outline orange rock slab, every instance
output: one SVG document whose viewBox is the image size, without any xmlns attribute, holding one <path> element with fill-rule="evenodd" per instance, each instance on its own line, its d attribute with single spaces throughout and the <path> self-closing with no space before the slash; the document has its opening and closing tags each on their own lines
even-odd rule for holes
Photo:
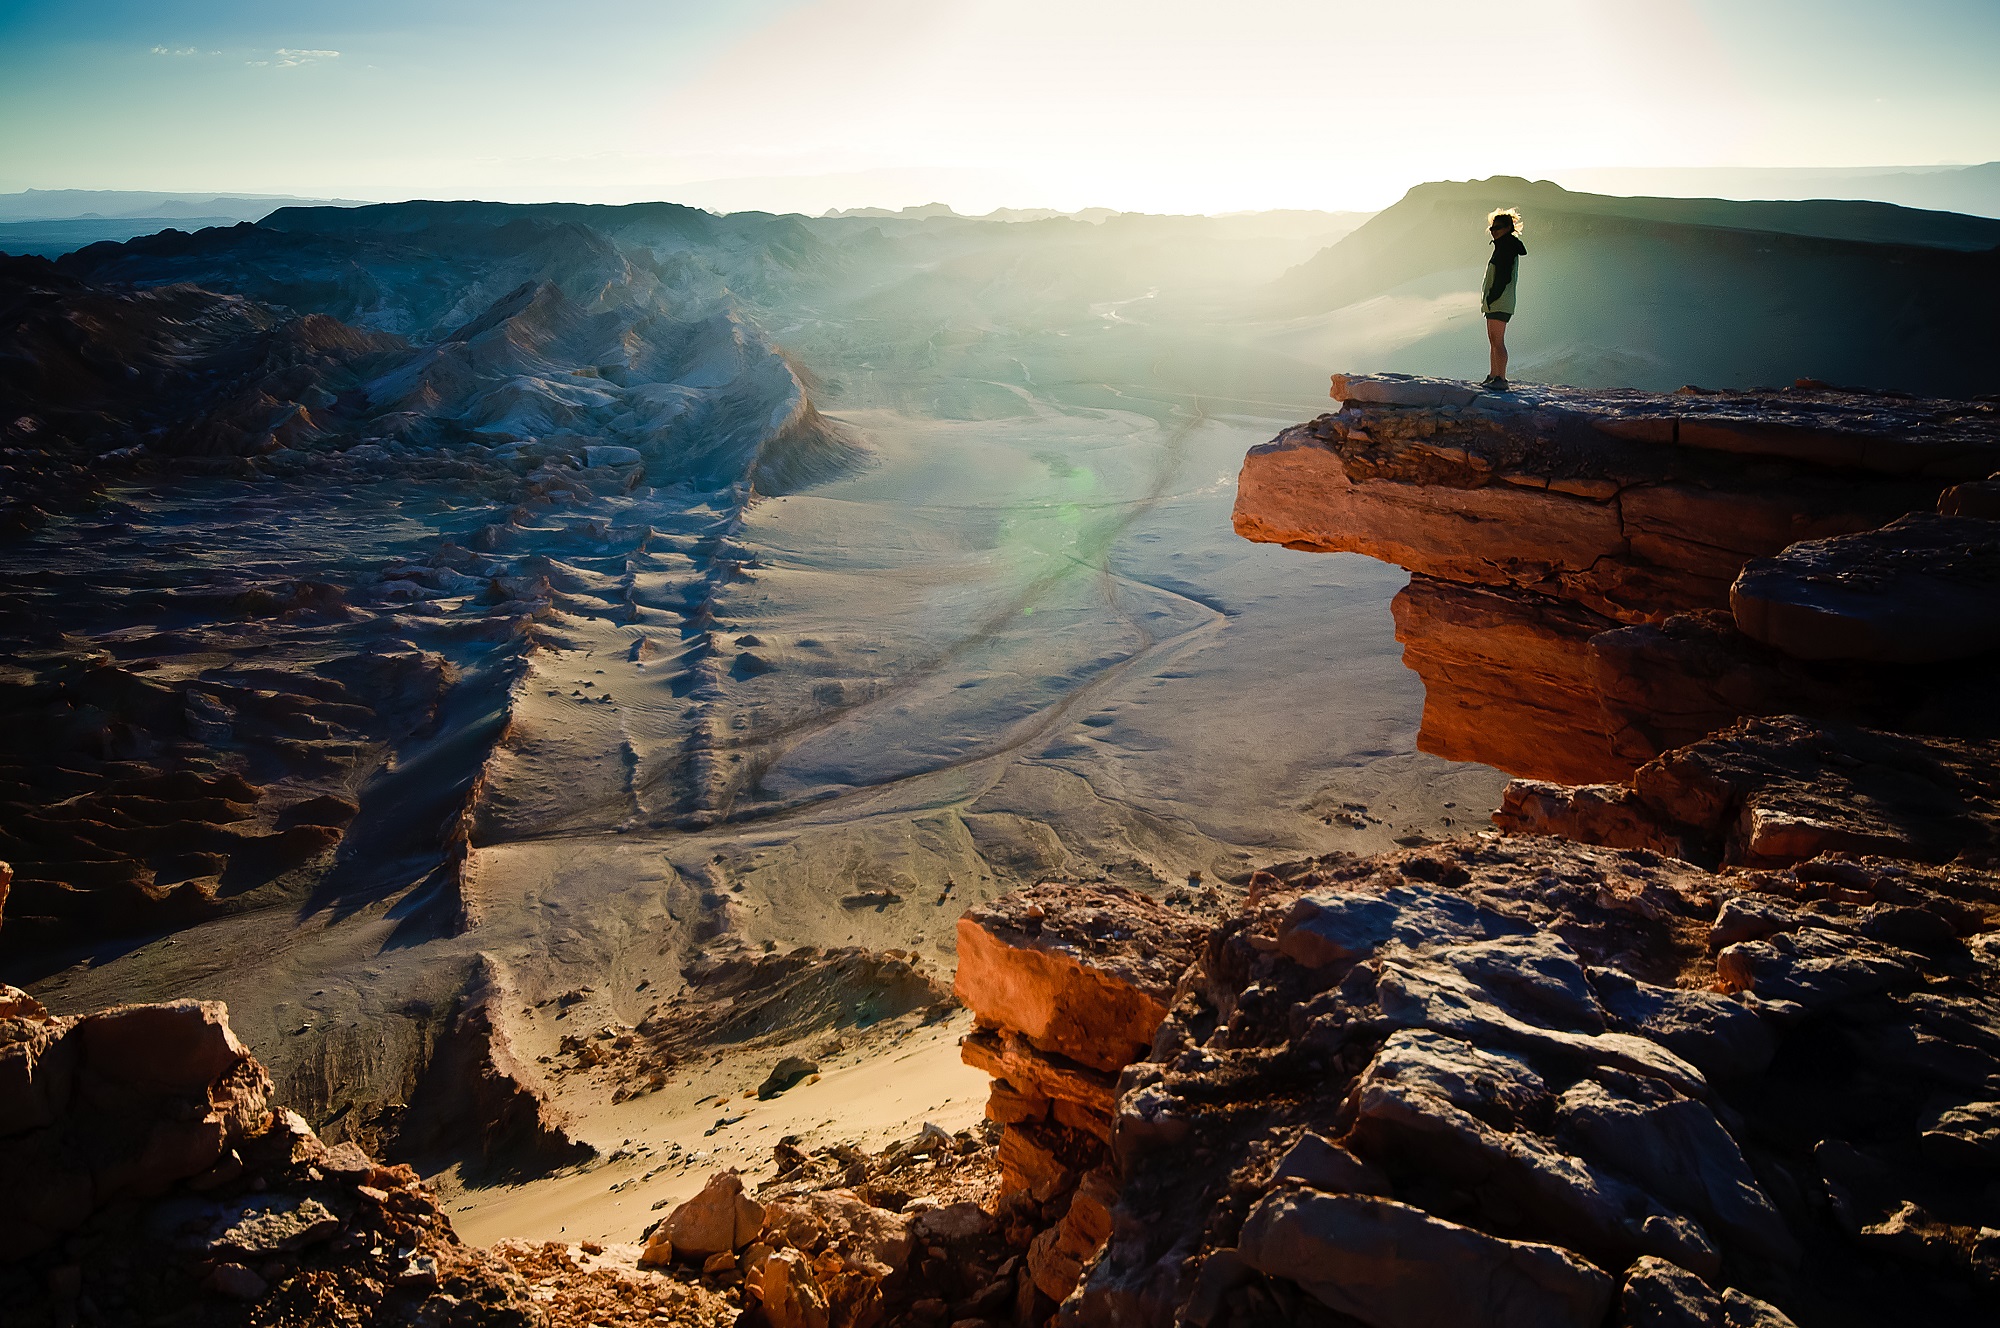
<svg viewBox="0 0 2000 1328">
<path fill-rule="evenodd" d="M 1197 921 L 1134 890 L 1108 885 L 1042 884 L 969 912 L 958 923 L 958 967 L 954 990 L 983 1028 L 1014 1029 L 1034 1048 L 1100 1071 L 1115 1071 L 1144 1054 L 1206 929 Z"/>
</svg>

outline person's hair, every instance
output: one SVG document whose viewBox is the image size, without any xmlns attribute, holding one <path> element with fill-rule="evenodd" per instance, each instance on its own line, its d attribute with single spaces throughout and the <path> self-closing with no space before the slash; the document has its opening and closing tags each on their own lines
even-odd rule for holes
<svg viewBox="0 0 2000 1328">
<path fill-rule="evenodd" d="M 1510 233 L 1519 234 L 1524 226 L 1518 208 L 1500 208 L 1491 212 L 1488 217 L 1488 227 L 1490 231 L 1494 225 L 1504 223 Z"/>
</svg>

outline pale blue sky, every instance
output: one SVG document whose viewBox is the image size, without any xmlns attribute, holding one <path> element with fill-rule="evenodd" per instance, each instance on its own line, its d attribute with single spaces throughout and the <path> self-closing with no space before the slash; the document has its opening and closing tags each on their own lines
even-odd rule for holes
<svg viewBox="0 0 2000 1328">
<path fill-rule="evenodd" d="M 357 197 L 680 198 L 713 206 L 818 207 L 941 199 L 975 210 L 1002 204 L 1210 210 L 1276 206 L 1377 207 L 1417 180 L 1608 166 L 1698 165 L 1845 166 L 1988 161 L 2000 152 L 2000 5 L 1988 0 L 1507 0 L 1406 0 L 1394 7 L 1334 0 L 677 0 L 320 0 L 0 0 L 0 190 L 72 187 L 276 192 Z"/>
</svg>

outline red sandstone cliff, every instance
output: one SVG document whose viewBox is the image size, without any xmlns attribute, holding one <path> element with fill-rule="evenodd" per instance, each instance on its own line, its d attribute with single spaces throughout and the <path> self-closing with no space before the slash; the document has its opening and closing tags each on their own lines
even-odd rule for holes
<svg viewBox="0 0 2000 1328">
<path fill-rule="evenodd" d="M 1309 550 L 1357 552 L 1397 563 L 1414 574 L 1394 606 L 1406 660 L 1426 681 L 1423 749 L 1537 778 L 1585 782 L 1621 778 L 1646 759 L 1744 717 L 1790 711 L 1971 737 L 1991 734 L 1996 719 L 1978 700 L 1994 682 L 1992 621 L 2000 620 L 2000 551 L 1990 521 L 1924 514 L 1972 500 L 2000 465 L 2000 410 L 1985 402 L 1934 402 L 1805 386 L 1773 392 L 1594 392 L 1532 387 L 1496 396 L 1454 382 L 1387 376 L 1334 378 L 1340 410 L 1290 430 L 1246 456 L 1233 519 L 1244 537 Z"/>
</svg>

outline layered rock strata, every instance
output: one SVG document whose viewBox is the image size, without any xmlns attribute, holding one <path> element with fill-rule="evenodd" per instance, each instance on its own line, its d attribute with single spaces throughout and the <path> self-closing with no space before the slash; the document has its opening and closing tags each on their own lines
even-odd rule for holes
<svg viewBox="0 0 2000 1328">
<path fill-rule="evenodd" d="M 1337 375 L 1332 394 L 1343 406 L 1250 452 L 1239 483 L 1235 527 L 1246 538 L 1311 550 L 1360 552 L 1447 580 L 1523 588 L 1571 600 L 1622 622 L 1648 621 L 1696 607 L 1728 607 L 1728 588 L 1745 562 L 1807 539 L 1874 529 L 1910 511 L 1934 510 L 1942 492 L 1956 480 L 1982 479 L 2000 465 L 2000 413 L 1982 403 L 1927 402 L 1807 387 L 1770 392 L 1660 394 L 1531 387 L 1496 395 L 1445 380 Z"/>
<path fill-rule="evenodd" d="M 1535 778 L 1587 783 L 1620 779 L 1649 758 L 1748 716 L 1802 711 L 1817 717 L 1961 736 L 1991 735 L 1992 709 L 1979 703 L 1999 674 L 1988 622 L 1996 578 L 1988 522 L 1931 512 L 1975 503 L 2000 447 L 2000 413 L 1988 402 L 1937 402 L 1803 386 L 1778 392 L 1657 394 L 1536 388 L 1491 395 L 1451 381 L 1336 375 L 1341 410 L 1290 430 L 1245 457 L 1234 518 L 1239 534 L 1300 549 L 1357 552 L 1399 563 L 1414 575 L 1393 606 L 1406 660 L 1427 684 L 1421 748 Z"/>
<path fill-rule="evenodd" d="M 1205 929 L 1200 921 L 1125 887 L 1043 884 L 967 913 L 958 926 L 957 996 L 976 1015 L 976 1030 L 962 1041 L 963 1059 L 995 1077 L 986 1117 L 1001 1126 L 999 1210 L 1008 1222 L 1035 1230 L 1026 1260 L 1034 1291 L 1050 1306 L 1068 1297 L 1084 1265 L 1110 1233 L 1109 1212 L 1117 1190 L 1110 1164 L 1117 1073 L 1148 1049 Z"/>
</svg>

